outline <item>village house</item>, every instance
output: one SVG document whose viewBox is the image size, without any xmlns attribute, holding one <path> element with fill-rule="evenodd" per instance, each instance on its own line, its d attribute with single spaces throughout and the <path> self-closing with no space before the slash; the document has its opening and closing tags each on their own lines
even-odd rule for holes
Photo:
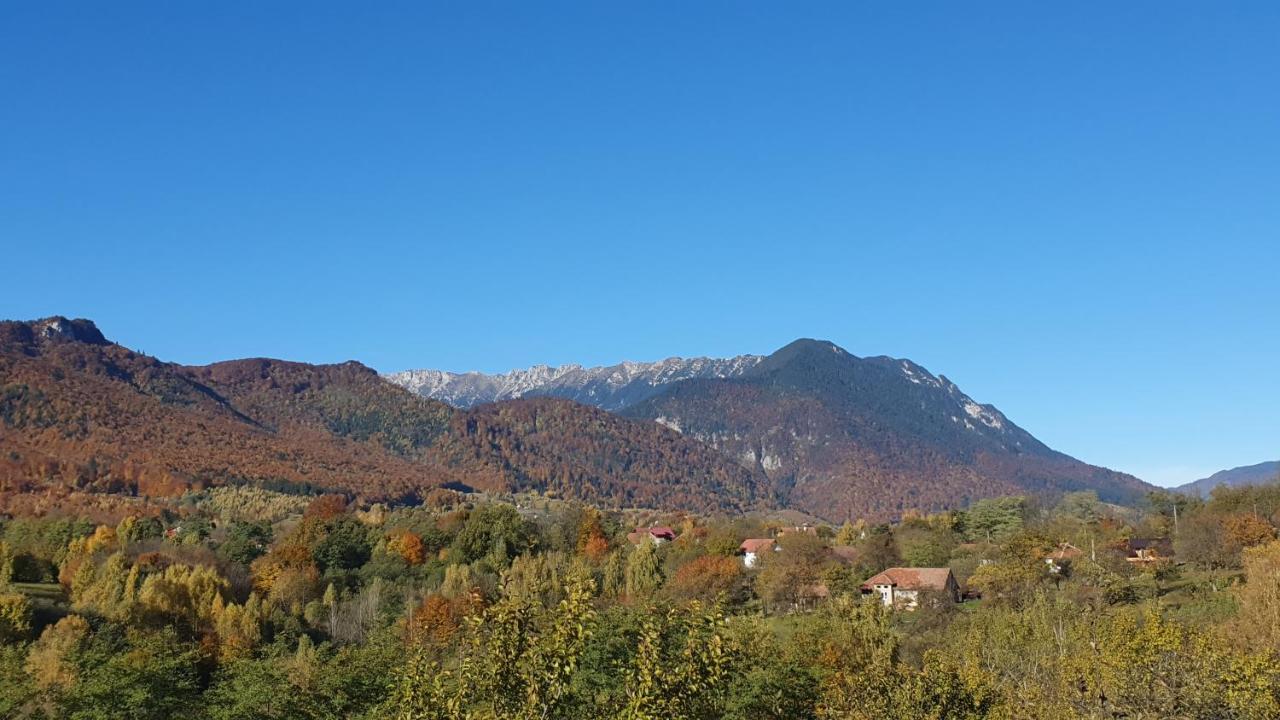
<svg viewBox="0 0 1280 720">
<path fill-rule="evenodd" d="M 634 545 L 638 545 L 647 540 L 656 544 L 660 544 L 672 541 L 676 538 L 675 532 L 672 528 L 664 526 L 656 526 L 648 528 L 637 528 L 631 533 L 627 534 L 627 539 Z"/>
<path fill-rule="evenodd" d="M 886 570 L 868 579 L 861 587 L 864 596 L 878 597 L 878 601 L 889 608 L 913 609 L 919 605 L 923 594 L 935 594 L 952 602 L 958 602 L 960 598 L 960 590 L 957 581 L 949 568 L 907 568 L 895 567 Z"/>
<path fill-rule="evenodd" d="M 1172 543 L 1168 538 L 1131 538 L 1125 543 L 1126 561 L 1133 563 L 1147 564 L 1171 559 L 1174 554 Z"/>
<path fill-rule="evenodd" d="M 1049 571 L 1053 574 L 1062 574 L 1071 564 L 1076 559 L 1083 555 L 1083 551 L 1077 547 L 1067 542 L 1062 542 L 1044 560 L 1049 567 Z"/>
<path fill-rule="evenodd" d="M 778 549 L 774 540 L 766 538 L 745 539 L 741 544 L 738 552 L 742 554 L 744 567 L 749 568 L 755 567 L 758 562 L 761 555 L 766 552 Z"/>
</svg>

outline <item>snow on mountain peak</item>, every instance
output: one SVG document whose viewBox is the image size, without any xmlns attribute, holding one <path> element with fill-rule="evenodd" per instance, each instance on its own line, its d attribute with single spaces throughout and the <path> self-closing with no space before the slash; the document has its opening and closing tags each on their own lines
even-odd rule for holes
<svg viewBox="0 0 1280 720">
<path fill-rule="evenodd" d="M 558 366 L 539 365 L 492 375 L 475 372 L 459 373 L 428 369 L 412 370 L 384 375 L 385 379 L 418 394 L 464 408 L 484 403 L 530 396 L 547 395 L 566 398 L 598 406 L 608 410 L 617 410 L 649 397 L 666 384 L 690 378 L 722 378 L 738 376 L 758 363 L 763 357 L 754 355 L 743 355 L 725 359 L 700 357 L 687 359 L 676 356 L 653 362 L 625 361 L 616 365 L 585 368 L 577 363 Z"/>
</svg>

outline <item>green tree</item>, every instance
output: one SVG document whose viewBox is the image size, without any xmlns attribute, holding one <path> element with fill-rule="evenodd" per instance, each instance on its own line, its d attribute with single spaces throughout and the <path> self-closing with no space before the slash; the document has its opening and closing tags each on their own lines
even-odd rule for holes
<svg viewBox="0 0 1280 720">
<path fill-rule="evenodd" d="M 536 528 L 511 506 L 496 504 L 487 504 L 481 506 L 471 513 L 455 538 L 452 547 L 456 562 L 473 563 L 483 560 L 495 571 L 502 570 L 513 558 L 535 549 L 537 542 Z"/>
<path fill-rule="evenodd" d="M 0 592 L 5 592 L 9 587 L 14 578 L 15 564 L 15 556 L 11 548 L 7 543 L 0 541 Z"/>
<path fill-rule="evenodd" d="M 229 527 L 226 539 L 218 548 L 223 555 L 232 561 L 246 566 L 259 557 L 264 555 L 273 538 L 273 532 L 269 523 L 262 521 L 255 522 L 233 521 Z"/>
<path fill-rule="evenodd" d="M 163 537 L 164 529 L 163 525 L 156 517 L 146 517 L 128 516 L 119 523 L 116 529 L 117 536 L 123 545 L 127 545 L 152 540 L 157 540 Z"/>
<path fill-rule="evenodd" d="M 72 656 L 78 679 L 59 699 L 68 720 L 117 720 L 121 718 L 144 720 L 166 720 L 187 715 L 199 703 L 199 681 L 197 669 L 200 654 L 197 646 L 183 642 L 171 628 L 153 632 L 127 631 L 119 625 L 107 625 L 94 634 L 87 645 Z"/>
<path fill-rule="evenodd" d="M 738 649 L 738 656 L 730 687 L 725 697 L 724 720 L 813 720 L 820 695 L 820 679 L 810 648 L 805 648 L 778 635 L 766 621 L 754 618 L 730 624 L 731 637 Z"/>
<path fill-rule="evenodd" d="M 803 636 L 820 653 L 819 657 L 832 670 L 823 683 L 823 694 L 817 708 L 818 718 L 836 720 L 876 720 L 887 717 L 919 717 L 940 720 L 986 720 L 1005 717 L 1003 698 L 993 678 L 976 667 L 965 667 L 937 653 L 926 652 L 923 669 L 918 670 L 898 660 L 899 642 L 891 627 L 889 613 L 877 603 L 863 603 L 847 598 L 832 602 L 823 611 L 818 625 L 811 630 L 817 637 Z"/>
<path fill-rule="evenodd" d="M 1102 507 L 1096 492 L 1091 490 L 1065 494 L 1053 511 L 1058 514 L 1071 518 L 1084 523 L 1093 523 L 1098 521 L 1102 515 Z"/>
<path fill-rule="evenodd" d="M 29 712 L 37 694 L 37 688 L 24 667 L 27 646 L 15 643 L 2 643 L 0 647 L 0 717 L 9 718 L 33 717 Z"/>
<path fill-rule="evenodd" d="M 718 609 L 707 609 L 695 602 L 684 608 L 651 609 L 642 626 L 637 647 L 626 677 L 626 703 L 619 716 L 619 720 L 718 720 L 724 716 L 725 696 L 729 688 L 736 649 L 721 631 L 726 618 Z"/>
<path fill-rule="evenodd" d="M 287 666 L 273 658 L 237 660 L 220 668 L 214 682 L 202 699 L 211 720 L 288 720 L 309 717 L 307 704 L 302 694 L 291 683 Z"/>
<path fill-rule="evenodd" d="M 971 541 L 984 540 L 1002 540 L 1012 535 L 1023 527 L 1027 505 L 1025 498 L 1017 496 L 1008 496 L 980 500 L 969 507 L 958 519 L 966 538 Z"/>
<path fill-rule="evenodd" d="M 1029 600 L 1037 588 L 1051 577 L 1050 566 L 1043 560 L 1049 551 L 1050 544 L 1046 539 L 1023 532 L 1007 542 L 998 561 L 980 565 L 969 578 L 968 585 L 982 593 L 984 601 L 1019 606 Z"/>
<path fill-rule="evenodd" d="M 627 560 L 625 571 L 625 589 L 627 597 L 633 599 L 646 599 L 660 588 L 664 579 L 659 545 L 644 540 L 632 550 Z"/>
<path fill-rule="evenodd" d="M 341 516 L 327 523 L 325 535 L 313 550 L 314 559 L 321 572 L 332 570 L 353 570 L 358 568 L 370 559 L 372 547 L 368 528 L 357 519 L 347 516 Z"/>
<path fill-rule="evenodd" d="M 925 527 L 904 528 L 896 534 L 903 562 L 910 567 L 939 567 L 946 566 L 951 557 L 955 542 L 950 531 Z"/>
</svg>

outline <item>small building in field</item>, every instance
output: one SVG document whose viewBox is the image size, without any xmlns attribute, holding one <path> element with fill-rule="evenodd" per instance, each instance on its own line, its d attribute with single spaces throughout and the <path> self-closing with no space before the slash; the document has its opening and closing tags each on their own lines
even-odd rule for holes
<svg viewBox="0 0 1280 720">
<path fill-rule="evenodd" d="M 867 580 L 861 587 L 864 596 L 876 597 L 878 602 L 891 608 L 913 609 L 919 605 L 923 595 L 929 594 L 944 598 L 950 602 L 958 602 L 960 598 L 960 588 L 950 568 L 898 568 L 887 569 Z"/>
<path fill-rule="evenodd" d="M 774 539 L 764 538 L 745 539 L 741 544 L 738 551 L 743 555 L 743 563 L 746 568 L 751 568 L 755 567 L 763 553 L 775 550 L 777 549 Z"/>
<path fill-rule="evenodd" d="M 1171 560 L 1174 554 L 1172 543 L 1168 538 L 1132 538 L 1126 541 L 1125 549 L 1127 562 L 1145 564 Z"/>
<path fill-rule="evenodd" d="M 627 534 L 627 539 L 634 545 L 638 545 L 646 541 L 656 544 L 660 544 L 672 541 L 676 538 L 676 534 L 672 528 L 664 526 L 656 526 L 648 528 L 637 528 L 631 533 Z"/>
</svg>

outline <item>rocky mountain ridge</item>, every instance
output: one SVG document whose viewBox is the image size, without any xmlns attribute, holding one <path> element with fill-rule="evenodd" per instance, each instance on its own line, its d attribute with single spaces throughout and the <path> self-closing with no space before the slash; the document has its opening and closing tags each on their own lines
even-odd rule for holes
<svg viewBox="0 0 1280 720">
<path fill-rule="evenodd" d="M 763 358 L 754 354 L 722 359 L 701 357 L 687 358 L 673 357 L 654 362 L 624 362 L 610 366 L 586 367 L 575 364 L 556 366 L 539 365 L 498 374 L 471 372 L 460 373 L 427 369 L 403 371 L 384 375 L 387 380 L 420 395 L 447 403 L 455 407 L 468 408 L 485 403 L 527 397 L 549 396 L 563 398 L 613 411 L 619 410 L 655 394 L 668 384 L 686 379 L 736 377 L 756 364 Z"/>
</svg>

